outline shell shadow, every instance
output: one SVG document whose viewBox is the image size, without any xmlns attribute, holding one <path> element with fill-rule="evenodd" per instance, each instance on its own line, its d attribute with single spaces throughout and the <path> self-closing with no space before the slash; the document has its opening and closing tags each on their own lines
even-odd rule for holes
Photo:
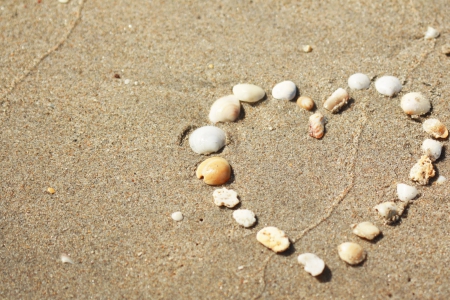
<svg viewBox="0 0 450 300">
<path fill-rule="evenodd" d="M 235 121 L 236 122 L 244 119 L 246 115 L 246 113 L 243 105 L 241 104 L 240 104 L 241 106 L 240 113 L 238 117 Z"/>
<path fill-rule="evenodd" d="M 294 243 L 291 240 L 290 243 L 289 248 L 284 251 L 280 253 L 277 254 L 284 257 L 286 257 L 293 255 L 296 252 Z"/>
<path fill-rule="evenodd" d="M 326 264 L 325 267 L 322 273 L 314 278 L 318 281 L 322 283 L 326 283 L 331 281 L 332 277 L 332 273 L 328 266 Z"/>
<path fill-rule="evenodd" d="M 372 240 L 368 240 L 368 242 L 372 243 L 370 244 L 375 244 L 379 242 L 380 240 L 384 238 L 384 236 L 382 232 L 379 232 L 381 233 Z"/>
<path fill-rule="evenodd" d="M 334 114 L 341 114 L 348 109 L 353 108 L 355 104 L 356 103 L 354 98 L 349 98 L 346 104 L 336 113 Z"/>
<path fill-rule="evenodd" d="M 257 107 L 263 103 L 264 101 L 268 99 L 267 93 L 265 93 L 264 97 L 256 102 L 251 103 L 247 103 L 246 101 L 246 103 L 253 107 Z"/>
</svg>

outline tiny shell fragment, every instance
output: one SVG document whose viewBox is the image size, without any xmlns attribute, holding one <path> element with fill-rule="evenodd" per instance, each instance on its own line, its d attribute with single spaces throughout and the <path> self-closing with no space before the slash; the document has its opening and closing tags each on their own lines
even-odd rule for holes
<svg viewBox="0 0 450 300">
<path fill-rule="evenodd" d="M 397 193 L 399 200 L 404 201 L 408 201 L 413 199 L 417 196 L 418 192 L 416 187 L 407 185 L 402 183 L 398 184 L 397 185 Z"/>
<path fill-rule="evenodd" d="M 429 157 L 431 161 L 436 161 L 440 156 L 442 152 L 442 150 L 443 144 L 435 140 L 431 139 L 425 139 L 423 143 L 421 147 L 421 148 L 425 155 Z"/>
<path fill-rule="evenodd" d="M 67 255 L 63 253 L 64 254 L 61 254 L 60 258 L 62 263 L 67 263 L 74 264 L 74 261 Z"/>
<path fill-rule="evenodd" d="M 423 126 L 424 131 L 431 135 L 434 138 L 447 138 L 448 136 L 448 130 L 444 124 L 437 119 L 426 119 L 428 120 L 424 121 Z"/>
<path fill-rule="evenodd" d="M 382 218 L 386 220 L 386 222 L 390 223 L 391 222 L 395 222 L 398 218 L 398 210 L 399 210 L 395 202 L 388 201 L 390 202 L 384 202 L 375 206 L 374 208 Z"/>
<path fill-rule="evenodd" d="M 173 220 L 178 222 L 183 220 L 183 214 L 180 212 L 176 212 L 172 213 L 171 217 Z"/>
<path fill-rule="evenodd" d="M 247 209 L 238 209 L 233 212 L 233 217 L 236 221 L 236 222 L 244 227 L 249 227 L 253 226 L 256 221 L 255 214 L 251 211 Z"/>
<path fill-rule="evenodd" d="M 54 188 L 50 187 L 47 189 L 47 191 L 48 193 L 53 194 L 56 192 Z"/>
<path fill-rule="evenodd" d="M 311 111 L 314 107 L 315 106 L 314 102 L 310 97 L 302 96 L 297 99 L 297 105 L 302 108 L 306 110 Z"/>
<path fill-rule="evenodd" d="M 220 206 L 225 206 L 229 208 L 231 208 L 235 206 L 240 202 L 238 198 L 237 199 L 237 194 L 234 190 L 230 190 L 226 188 L 221 188 L 223 189 L 217 189 L 213 192 L 213 196 L 215 205 Z"/>
<path fill-rule="evenodd" d="M 264 98 L 265 94 L 264 90 L 260 87 L 252 84 L 238 84 L 233 87 L 233 93 L 240 101 L 252 103 L 256 102 Z"/>
<path fill-rule="evenodd" d="M 211 157 L 202 162 L 198 167 L 196 173 L 197 178 L 201 179 L 203 178 L 205 183 L 209 185 L 220 185 L 226 183 L 230 179 L 231 175 L 231 168 L 228 162 L 224 159 L 220 157 Z"/>
<path fill-rule="evenodd" d="M 359 245 L 355 243 L 351 242 L 346 242 L 338 246 L 338 253 L 341 259 L 345 261 L 347 263 L 351 265 L 356 265 L 360 263 L 366 258 L 366 254 L 363 248 Z"/>
<path fill-rule="evenodd" d="M 419 160 L 412 168 L 410 172 L 409 178 L 414 181 L 415 181 L 421 185 L 425 185 L 428 184 L 429 178 L 431 178 L 435 176 L 435 172 L 432 163 L 430 159 L 427 155 L 423 155 Z"/>
<path fill-rule="evenodd" d="M 314 138 L 319 139 L 323 137 L 325 131 L 324 122 L 324 117 L 320 112 L 316 112 L 316 113 L 310 116 L 309 119 L 309 135 Z"/>
<path fill-rule="evenodd" d="M 373 223 L 369 222 L 362 222 L 358 224 L 352 224 L 351 227 L 353 229 L 353 233 L 358 236 L 365 239 L 370 240 L 372 240 L 381 233 L 380 231 Z"/>
<path fill-rule="evenodd" d="M 303 265 L 304 265 L 304 270 L 309 273 L 313 276 L 317 276 L 321 274 L 325 268 L 325 264 L 323 260 L 321 259 L 316 255 L 312 253 L 305 253 L 298 256 L 298 262 Z"/>
<path fill-rule="evenodd" d="M 314 49 L 309 45 L 303 45 L 302 48 L 303 52 L 308 53 L 312 51 Z"/>
<path fill-rule="evenodd" d="M 275 227 L 265 227 L 258 232 L 256 237 L 259 242 L 268 248 L 276 252 L 282 252 L 289 248 L 290 242 L 288 238 L 284 232 L 279 229 Z"/>
<path fill-rule="evenodd" d="M 431 107 L 430 101 L 426 98 L 420 93 L 416 92 L 412 92 L 404 95 L 401 99 L 401 103 L 400 105 L 404 112 L 409 115 L 416 116 L 422 115 L 427 113 L 430 111 Z"/>
<path fill-rule="evenodd" d="M 428 26 L 427 31 L 425 34 L 424 38 L 425 40 L 427 39 L 431 39 L 436 38 L 440 35 L 439 31 L 435 29 L 432 27 Z"/>
<path fill-rule="evenodd" d="M 342 88 L 338 88 L 325 102 L 324 104 L 324 108 L 332 112 L 333 113 L 337 113 L 347 102 L 349 98 L 349 94 L 346 90 Z"/>
</svg>

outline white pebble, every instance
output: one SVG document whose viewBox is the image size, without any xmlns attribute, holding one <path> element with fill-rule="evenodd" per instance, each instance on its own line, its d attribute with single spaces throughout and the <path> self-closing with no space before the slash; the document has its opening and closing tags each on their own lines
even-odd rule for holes
<svg viewBox="0 0 450 300">
<path fill-rule="evenodd" d="M 417 116 L 425 114 L 431 109 L 431 105 L 429 100 L 426 98 L 420 93 L 415 92 L 411 92 L 404 95 L 401 100 L 401 104 L 400 105 L 404 112 L 409 115 Z"/>
<path fill-rule="evenodd" d="M 393 76 L 383 76 L 378 79 L 375 83 L 375 87 L 377 91 L 381 94 L 391 97 L 397 94 L 402 90 L 402 86 L 398 78 L 397 78 Z"/>
<path fill-rule="evenodd" d="M 309 273 L 313 276 L 317 276 L 321 274 L 325 268 L 325 264 L 323 260 L 321 259 L 316 255 L 312 253 L 305 253 L 298 256 L 298 262 L 303 265 L 304 265 L 304 270 Z"/>
<path fill-rule="evenodd" d="M 350 88 L 351 89 L 357 90 L 368 89 L 370 85 L 370 80 L 368 76 L 364 74 L 360 73 L 356 73 L 352 75 L 351 75 L 348 80 L 348 85 Z"/>
<path fill-rule="evenodd" d="M 67 3 L 70 1 L 68 0 L 57 0 L 61 3 Z"/>
<path fill-rule="evenodd" d="M 125 79 L 124 82 L 125 85 L 127 85 L 132 81 L 129 79 Z"/>
<path fill-rule="evenodd" d="M 302 48 L 303 52 L 308 53 L 312 51 L 314 49 L 309 45 L 303 45 Z"/>
<path fill-rule="evenodd" d="M 268 248 L 276 252 L 282 252 L 289 248 L 290 242 L 288 238 L 284 232 L 279 229 L 275 227 L 265 227 L 258 232 L 256 237 L 259 242 Z"/>
<path fill-rule="evenodd" d="M 290 101 L 291 100 L 295 97 L 297 91 L 296 84 L 291 81 L 284 81 L 275 85 L 275 86 L 272 91 L 272 95 L 275 99 L 282 100 L 286 100 Z"/>
<path fill-rule="evenodd" d="M 183 220 L 183 214 L 180 212 L 173 212 L 171 216 L 173 220 L 178 222 Z"/>
<path fill-rule="evenodd" d="M 428 25 L 427 32 L 425 34 L 424 39 L 431 39 L 436 38 L 440 35 L 439 31 L 438 31 L 435 29 L 429 26 Z"/>
<path fill-rule="evenodd" d="M 260 87 L 252 84 L 238 84 L 233 87 L 233 93 L 240 101 L 253 103 L 258 101 L 264 98 L 265 94 L 264 90 Z"/>
<path fill-rule="evenodd" d="M 362 222 L 358 224 L 352 224 L 351 227 L 353 229 L 353 233 L 358 236 L 365 239 L 370 240 L 372 240 L 381 233 L 380 231 L 373 223 L 369 222 Z"/>
<path fill-rule="evenodd" d="M 444 183 L 445 183 L 446 179 L 447 181 L 446 177 L 445 177 L 441 175 L 440 175 L 436 181 L 435 182 L 436 185 L 440 185 Z"/>
<path fill-rule="evenodd" d="M 233 212 L 233 217 L 236 221 L 238 223 L 244 227 L 249 227 L 253 226 L 256 221 L 255 214 L 251 211 L 247 209 L 238 209 Z"/>
<path fill-rule="evenodd" d="M 213 196 L 215 205 L 220 206 L 225 206 L 229 208 L 233 208 L 235 206 L 240 202 L 238 198 L 237 199 L 237 194 L 234 190 L 230 190 L 226 188 L 221 188 L 223 189 L 217 189 L 213 192 Z"/>
<path fill-rule="evenodd" d="M 407 185 L 402 183 L 398 183 L 400 184 L 397 184 L 397 191 L 398 199 L 402 201 L 408 201 L 413 199 L 418 195 L 418 191 L 416 187 Z"/>
<path fill-rule="evenodd" d="M 239 99 L 234 95 L 230 95 L 221 98 L 215 101 L 211 107 L 209 115 L 209 119 L 214 123 L 223 122 L 232 122 L 236 120 L 239 116 L 241 107 Z"/>
<path fill-rule="evenodd" d="M 195 153 L 202 154 L 208 154 L 216 152 L 225 146 L 226 138 L 225 132 L 221 129 L 217 127 L 211 126 L 205 126 L 197 129 L 190 135 L 189 139 L 189 143 L 191 148 Z"/>
<path fill-rule="evenodd" d="M 63 263 L 67 263 L 74 264 L 74 262 L 69 256 L 65 254 L 61 254 L 60 258 L 62 262 Z"/>
<path fill-rule="evenodd" d="M 436 161 L 440 157 L 442 150 L 443 144 L 435 140 L 431 139 L 425 139 L 423 143 L 421 147 L 421 148 L 425 155 L 427 155 L 431 160 L 432 161 Z"/>
</svg>

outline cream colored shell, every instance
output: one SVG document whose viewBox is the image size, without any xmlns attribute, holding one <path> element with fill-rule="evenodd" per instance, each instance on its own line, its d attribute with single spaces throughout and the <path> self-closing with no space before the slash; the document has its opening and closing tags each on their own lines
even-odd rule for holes
<svg viewBox="0 0 450 300">
<path fill-rule="evenodd" d="M 198 167 L 196 173 L 197 178 L 201 179 L 203 178 L 205 183 L 209 185 L 220 185 L 226 183 L 230 179 L 231 175 L 231 168 L 228 162 L 224 159 L 220 157 L 211 157 L 202 162 Z"/>
<path fill-rule="evenodd" d="M 366 258 L 366 254 L 363 248 L 358 244 L 351 242 L 346 242 L 338 246 L 338 253 L 341 259 L 345 261 L 347 263 L 351 265 L 355 265 L 360 263 Z"/>
<path fill-rule="evenodd" d="M 423 155 L 419 160 L 412 168 L 410 172 L 409 178 L 414 181 L 415 181 L 421 185 L 425 185 L 428 184 L 430 178 L 434 177 L 435 175 L 435 171 L 433 167 L 432 163 L 430 159 L 427 155 Z"/>
<path fill-rule="evenodd" d="M 290 242 L 288 238 L 284 232 L 279 229 L 275 227 L 265 227 L 258 232 L 256 237 L 259 242 L 268 248 L 276 252 L 282 252 L 289 248 Z"/>
<path fill-rule="evenodd" d="M 428 120 L 424 121 L 423 126 L 424 131 L 431 135 L 432 137 L 437 138 L 447 138 L 448 136 L 448 130 L 444 124 L 437 119 L 426 119 Z"/>
<path fill-rule="evenodd" d="M 213 196 L 215 205 L 220 206 L 225 206 L 229 208 L 233 208 L 235 206 L 240 202 L 237 196 L 237 194 L 234 190 L 228 189 L 224 187 L 224 188 L 220 189 L 216 189 L 213 193 Z"/>
<path fill-rule="evenodd" d="M 316 113 L 310 116 L 309 119 L 309 135 L 314 138 L 319 139 L 323 137 L 325 130 L 324 121 L 324 117 L 320 112 L 316 112 Z"/>
<path fill-rule="evenodd" d="M 214 123 L 223 122 L 233 122 L 239 117 L 241 105 L 239 100 L 235 95 L 230 95 L 221 98 L 215 101 L 211 107 L 210 111 L 209 116 L 210 121 Z"/>
<path fill-rule="evenodd" d="M 332 112 L 333 113 L 337 113 L 347 102 L 349 98 L 349 94 L 348 93 L 345 89 L 341 88 L 339 88 L 326 100 L 324 104 L 324 108 Z"/>
<path fill-rule="evenodd" d="M 233 87 L 233 93 L 240 101 L 252 103 L 256 102 L 264 98 L 265 94 L 264 90 L 260 87 L 252 84 L 238 84 Z"/>
<path fill-rule="evenodd" d="M 310 111 L 314 108 L 315 104 L 313 100 L 310 97 L 302 96 L 298 98 L 296 103 L 297 103 L 298 106 L 306 110 Z"/>
<path fill-rule="evenodd" d="M 365 221 L 367 222 L 362 222 L 358 224 L 352 224 L 351 227 L 353 229 L 353 233 L 358 236 L 365 239 L 370 240 L 372 240 L 381 233 L 379 229 L 373 223 L 369 222 Z"/>
<path fill-rule="evenodd" d="M 401 103 L 400 105 L 404 112 L 409 115 L 416 116 L 422 115 L 427 113 L 431 109 L 431 105 L 429 100 L 422 95 L 421 93 L 415 92 L 410 92 L 412 93 L 405 94 L 401 99 Z"/>
</svg>

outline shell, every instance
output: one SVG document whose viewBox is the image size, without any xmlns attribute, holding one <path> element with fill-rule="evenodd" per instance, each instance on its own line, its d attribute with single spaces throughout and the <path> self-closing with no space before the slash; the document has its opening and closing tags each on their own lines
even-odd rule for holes
<svg viewBox="0 0 450 300">
<path fill-rule="evenodd" d="M 236 120 L 239 116 L 241 107 L 239 99 L 235 95 L 230 95 L 221 98 L 215 101 L 211 107 L 209 115 L 209 119 L 214 123 L 221 122 L 232 122 Z"/>
<path fill-rule="evenodd" d="M 272 95 L 275 99 L 282 100 L 286 100 L 290 101 L 291 100 L 295 97 L 297 90 L 296 84 L 291 81 L 284 81 L 275 85 L 273 89 L 272 90 Z"/>
<path fill-rule="evenodd" d="M 397 191 L 398 199 L 402 201 L 408 201 L 413 199 L 418 195 L 418 191 L 416 187 L 407 185 L 402 183 L 398 183 L 400 184 L 397 184 Z"/>
<path fill-rule="evenodd" d="M 425 139 L 423 143 L 421 147 L 421 148 L 425 155 L 429 157 L 431 161 L 436 161 L 440 157 L 442 150 L 443 145 L 439 142 L 431 139 Z"/>
<path fill-rule="evenodd" d="M 357 90 L 368 89 L 370 85 L 370 80 L 368 76 L 364 74 L 360 73 L 355 73 L 348 78 L 348 85 L 350 88 L 351 89 Z"/>
<path fill-rule="evenodd" d="M 404 95 L 401 100 L 401 104 L 400 105 L 403 110 L 406 114 L 411 115 L 417 116 L 425 114 L 431 109 L 431 105 L 429 100 L 424 97 L 421 93 L 413 92 Z"/>
<path fill-rule="evenodd" d="M 365 239 L 370 240 L 372 240 L 381 233 L 380 231 L 373 223 L 369 222 L 362 222 L 358 224 L 352 224 L 351 227 L 353 229 L 353 233 L 358 236 Z"/>
<path fill-rule="evenodd" d="M 394 220 L 398 215 L 398 208 L 395 202 L 394 202 L 388 201 L 390 202 L 385 202 L 377 205 L 373 208 L 378 212 L 379 216 L 388 221 Z"/>
<path fill-rule="evenodd" d="M 381 94 L 391 97 L 399 93 L 402 89 L 402 85 L 399 80 L 399 79 L 393 76 L 383 76 L 378 79 L 375 83 L 375 87 L 377 91 Z"/>
<path fill-rule="evenodd" d="M 314 49 L 309 45 L 303 45 L 302 48 L 303 52 L 308 53 L 312 51 Z"/>
<path fill-rule="evenodd" d="M 434 184 L 436 185 L 440 185 L 446 182 L 447 178 L 441 175 L 437 178 L 437 179 Z"/>
<path fill-rule="evenodd" d="M 171 214 L 171 217 L 173 220 L 178 222 L 183 220 L 183 214 L 180 212 L 175 212 Z"/>
<path fill-rule="evenodd" d="M 223 189 L 217 189 L 213 192 L 213 196 L 215 205 L 220 206 L 225 206 L 229 208 L 231 208 L 235 206 L 240 202 L 238 198 L 237 199 L 237 194 L 234 190 L 230 190 L 226 188 L 221 188 Z"/>
<path fill-rule="evenodd" d="M 316 113 L 310 116 L 309 119 L 309 135 L 314 138 L 319 139 L 323 137 L 325 130 L 324 121 L 324 117 L 320 112 L 316 112 Z"/>
<path fill-rule="evenodd" d="M 256 237 L 259 242 L 268 248 L 276 252 L 282 252 L 289 248 L 290 242 L 288 238 L 284 232 L 279 229 L 275 227 L 265 227 L 258 232 Z"/>
<path fill-rule="evenodd" d="M 444 124 L 437 119 L 426 119 L 428 120 L 424 121 L 423 126 L 424 131 L 431 135 L 432 137 L 437 138 L 447 138 L 448 136 L 448 130 Z"/>
<path fill-rule="evenodd" d="M 240 101 L 253 103 L 258 101 L 264 98 L 265 94 L 264 90 L 260 87 L 252 84 L 238 84 L 233 87 L 233 93 Z"/>
<path fill-rule="evenodd" d="M 207 154 L 211 153 L 216 152 L 225 146 L 226 138 L 225 132 L 221 129 L 217 127 L 211 126 L 205 126 L 197 129 L 190 135 L 189 139 L 189 143 L 191 148 L 195 153 L 202 154 Z"/>
<path fill-rule="evenodd" d="M 421 158 L 412 168 L 410 172 L 409 178 L 414 181 L 421 185 L 425 185 L 428 184 L 429 178 L 431 178 L 435 176 L 435 172 L 431 161 L 427 155 L 425 155 L 421 157 Z"/>
<path fill-rule="evenodd" d="M 346 242 L 338 246 L 338 253 L 341 259 L 345 261 L 347 263 L 351 265 L 356 265 L 362 262 L 366 258 L 366 254 L 363 248 L 359 245 L 355 243 L 351 242 Z"/>
<path fill-rule="evenodd" d="M 427 31 L 425 34 L 424 38 L 425 40 L 427 39 L 431 39 L 436 38 L 440 35 L 439 31 L 438 31 L 432 27 L 428 26 Z"/>
<path fill-rule="evenodd" d="M 338 88 L 325 102 L 324 104 L 324 108 L 332 112 L 333 113 L 337 113 L 347 102 L 349 98 L 349 94 L 346 90 L 342 88 Z"/>
<path fill-rule="evenodd" d="M 325 268 L 325 264 L 323 260 L 321 259 L 316 255 L 312 253 L 305 253 L 298 256 L 298 262 L 303 265 L 304 265 L 304 270 L 309 273 L 313 276 L 317 276 L 321 274 Z"/>
<path fill-rule="evenodd" d="M 315 104 L 313 100 L 311 98 L 304 96 L 302 96 L 297 99 L 297 105 L 302 108 L 306 110 L 310 111 L 314 108 Z"/>
<path fill-rule="evenodd" d="M 63 254 L 60 255 L 61 262 L 63 263 L 67 263 L 74 264 L 74 262 L 71 257 L 63 253 Z"/>
<path fill-rule="evenodd" d="M 230 179 L 231 175 L 231 168 L 228 162 L 224 159 L 220 157 L 211 157 L 202 162 L 198 167 L 196 173 L 197 178 L 201 179 L 203 178 L 205 183 L 209 185 L 220 185 L 226 183 Z"/>
<path fill-rule="evenodd" d="M 255 214 L 251 211 L 247 209 L 238 209 L 233 212 L 233 217 L 236 221 L 239 224 L 247 228 L 253 226 L 256 221 Z"/>
</svg>

